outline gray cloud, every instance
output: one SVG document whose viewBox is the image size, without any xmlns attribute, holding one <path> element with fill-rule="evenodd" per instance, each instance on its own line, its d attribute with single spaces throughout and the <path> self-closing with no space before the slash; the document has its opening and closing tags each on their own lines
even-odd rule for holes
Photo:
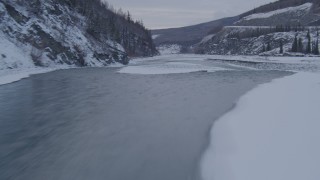
<svg viewBox="0 0 320 180">
<path fill-rule="evenodd" d="M 275 0 L 106 0 L 116 8 L 120 8 L 120 7 L 124 10 L 129 10 L 135 19 L 142 19 L 148 28 L 153 29 L 185 26 L 213 20 L 224 17 L 234 16 L 258 6 Z"/>
</svg>

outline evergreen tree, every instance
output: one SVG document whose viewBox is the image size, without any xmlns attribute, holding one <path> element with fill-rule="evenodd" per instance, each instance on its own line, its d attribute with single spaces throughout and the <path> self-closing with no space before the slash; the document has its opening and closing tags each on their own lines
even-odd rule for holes
<svg viewBox="0 0 320 180">
<path fill-rule="evenodd" d="M 315 54 L 316 54 L 316 41 L 313 41 L 312 44 L 312 53 Z"/>
<path fill-rule="evenodd" d="M 126 18 L 128 22 L 131 22 L 132 18 L 131 20 L 131 15 L 129 11 L 127 13 L 127 17 Z"/>
<path fill-rule="evenodd" d="M 315 54 L 314 52 L 315 55 L 320 55 L 319 48 L 319 39 L 317 39 L 315 46 L 315 51 L 314 49 Z"/>
<path fill-rule="evenodd" d="M 263 46 L 263 50 L 261 51 L 266 52 L 266 47 L 264 43 Z"/>
<path fill-rule="evenodd" d="M 278 53 L 283 54 L 283 43 L 281 39 L 280 42 L 280 52 Z"/>
<path fill-rule="evenodd" d="M 298 52 L 298 43 L 297 36 L 296 34 L 294 41 L 292 45 L 292 47 L 291 51 L 294 52 Z"/>
<path fill-rule="evenodd" d="M 312 52 L 311 45 L 311 39 L 310 30 L 308 30 L 307 36 L 308 42 L 306 50 L 306 53 L 309 54 Z"/>
<path fill-rule="evenodd" d="M 304 50 L 303 44 L 301 36 L 298 41 L 298 52 L 304 53 L 303 52 L 303 48 Z"/>
<path fill-rule="evenodd" d="M 271 51 L 271 46 L 270 42 L 268 42 L 267 47 L 267 51 Z"/>
<path fill-rule="evenodd" d="M 319 48 L 319 31 L 317 31 L 317 38 L 314 50 L 314 54 L 316 55 L 320 55 Z"/>
</svg>

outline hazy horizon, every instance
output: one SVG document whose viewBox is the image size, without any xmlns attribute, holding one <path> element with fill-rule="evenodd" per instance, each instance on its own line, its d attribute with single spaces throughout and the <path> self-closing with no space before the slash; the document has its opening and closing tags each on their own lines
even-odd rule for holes
<svg viewBox="0 0 320 180">
<path fill-rule="evenodd" d="M 134 19 L 138 20 L 142 20 L 147 28 L 152 29 L 156 29 L 171 28 L 187 26 L 197 24 L 214 20 L 226 17 L 232 17 L 254 8 L 270 2 L 274 2 L 276 0 L 249 0 L 241 2 L 238 0 L 223 0 L 225 1 L 217 0 L 199 0 L 195 1 L 187 0 L 164 0 L 160 1 L 148 0 L 106 0 L 117 9 L 121 8 L 125 11 L 130 11 Z"/>
</svg>

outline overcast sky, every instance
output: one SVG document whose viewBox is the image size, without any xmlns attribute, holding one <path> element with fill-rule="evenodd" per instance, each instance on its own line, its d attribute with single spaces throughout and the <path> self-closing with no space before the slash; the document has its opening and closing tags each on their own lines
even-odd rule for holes
<svg viewBox="0 0 320 180">
<path fill-rule="evenodd" d="M 275 0 L 106 0 L 116 8 L 120 8 L 120 7 L 124 10 L 129 10 L 135 19 L 142 19 L 145 25 L 150 29 L 155 29 L 173 27 L 179 27 L 183 26 L 196 24 L 213 20 L 224 17 L 234 16 L 258 6 L 267 3 L 274 1 Z"/>
</svg>

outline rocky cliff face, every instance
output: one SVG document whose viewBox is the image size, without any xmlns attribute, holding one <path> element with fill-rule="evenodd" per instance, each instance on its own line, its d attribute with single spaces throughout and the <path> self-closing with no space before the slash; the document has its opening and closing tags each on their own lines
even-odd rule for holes
<svg viewBox="0 0 320 180">
<path fill-rule="evenodd" d="M 116 13 L 105 4 L 101 3 L 100 0 L 87 1 L 61 0 L 0 0 L 0 39 L 1 69 L 8 68 L 15 68 L 29 63 L 38 66 L 43 66 L 48 67 L 58 65 L 87 66 L 105 66 L 111 63 L 118 62 L 124 64 L 128 63 L 128 56 L 151 56 L 157 53 L 154 47 L 151 36 L 148 30 L 144 28 L 142 24 L 131 19 L 127 19 L 126 15 Z M 16 54 L 13 51 L 20 52 Z"/>
</svg>

